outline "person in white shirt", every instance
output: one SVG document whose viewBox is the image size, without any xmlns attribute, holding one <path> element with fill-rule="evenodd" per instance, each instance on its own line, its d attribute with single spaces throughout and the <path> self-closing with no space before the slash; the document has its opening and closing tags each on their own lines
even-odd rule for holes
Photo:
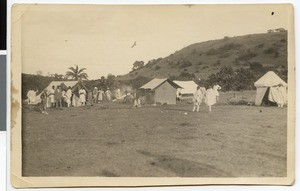
<svg viewBox="0 0 300 191">
<path fill-rule="evenodd" d="M 107 101 L 111 101 L 111 92 L 109 88 L 108 88 L 106 92 Z"/>
<path fill-rule="evenodd" d="M 216 102 L 216 91 L 212 89 L 211 85 L 206 91 L 205 98 L 206 96 L 206 104 L 207 104 L 209 108 L 209 112 L 211 112 L 211 106 L 215 104 Z"/>
<path fill-rule="evenodd" d="M 178 88 L 176 92 L 176 97 L 177 101 L 181 101 L 182 93 L 181 95 L 182 88 Z"/>
<path fill-rule="evenodd" d="M 97 103 L 98 92 L 98 88 L 96 87 L 94 87 L 92 94 L 92 99 L 93 103 Z"/>
<path fill-rule="evenodd" d="M 79 91 L 79 95 L 80 101 L 82 106 L 85 106 L 86 102 L 86 94 L 87 94 L 85 89 L 81 88 Z"/>
<path fill-rule="evenodd" d="M 104 91 L 102 91 L 101 88 L 98 92 L 98 98 L 97 96 L 98 103 L 102 102 L 103 98 Z"/>
<path fill-rule="evenodd" d="M 54 96 L 55 92 L 55 86 L 52 86 L 52 88 L 49 93 L 50 103 L 51 101 L 51 107 L 55 107 L 55 94 Z"/>
<path fill-rule="evenodd" d="M 66 93 L 66 99 L 67 107 L 70 107 L 71 103 L 72 91 L 71 87 L 69 86 Z"/>
<path fill-rule="evenodd" d="M 215 91 L 216 95 L 216 101 L 219 101 L 219 92 L 217 91 L 221 90 L 221 86 L 220 86 L 216 84 L 216 85 L 213 86 L 213 90 Z"/>
<path fill-rule="evenodd" d="M 197 86 L 197 88 L 193 95 L 193 101 L 194 103 L 193 110 L 191 111 L 195 112 L 195 111 L 199 112 L 200 106 L 202 102 L 203 97 L 203 93 L 201 89 L 200 90 L 200 86 Z"/>
</svg>

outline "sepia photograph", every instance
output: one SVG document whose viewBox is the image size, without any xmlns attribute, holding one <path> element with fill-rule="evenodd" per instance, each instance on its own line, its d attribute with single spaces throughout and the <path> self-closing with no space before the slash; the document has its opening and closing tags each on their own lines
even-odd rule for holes
<svg viewBox="0 0 300 191">
<path fill-rule="evenodd" d="M 291 185 L 294 180 L 294 116 L 295 98 L 293 6 L 288 4 L 237 5 L 75 5 L 17 4 L 12 7 L 12 93 L 11 134 L 12 180 L 16 187 L 27 187 L 52 186 L 81 186 L 76 178 L 87 177 L 82 186 L 130 186 L 220 184 L 272 184 Z"/>
</svg>

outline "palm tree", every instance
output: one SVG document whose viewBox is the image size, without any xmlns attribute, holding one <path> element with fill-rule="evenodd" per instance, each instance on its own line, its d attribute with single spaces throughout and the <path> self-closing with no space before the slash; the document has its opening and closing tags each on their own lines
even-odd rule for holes
<svg viewBox="0 0 300 191">
<path fill-rule="evenodd" d="M 86 80 L 88 79 L 88 75 L 83 71 L 87 69 L 86 68 L 82 68 L 80 69 L 79 70 L 78 65 L 74 65 L 76 66 L 75 68 L 73 67 L 67 68 L 71 71 L 67 71 L 66 74 L 66 78 L 72 77 L 70 78 L 77 80 L 81 80 L 85 79 Z"/>
</svg>

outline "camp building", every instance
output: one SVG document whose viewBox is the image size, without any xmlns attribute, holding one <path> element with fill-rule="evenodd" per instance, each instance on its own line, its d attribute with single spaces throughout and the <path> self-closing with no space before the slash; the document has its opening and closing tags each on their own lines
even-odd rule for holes
<svg viewBox="0 0 300 191">
<path fill-rule="evenodd" d="M 181 87 L 170 80 L 168 79 L 157 79 L 155 78 L 141 87 L 139 89 L 141 93 L 145 96 L 146 102 L 146 103 L 151 104 L 159 104 L 157 103 L 164 104 L 176 104 L 176 94 L 177 88 L 181 88 Z"/>
</svg>

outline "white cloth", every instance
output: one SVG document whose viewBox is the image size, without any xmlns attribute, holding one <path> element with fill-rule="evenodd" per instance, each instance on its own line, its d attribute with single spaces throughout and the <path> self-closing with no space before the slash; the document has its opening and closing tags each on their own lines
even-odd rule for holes
<svg viewBox="0 0 300 191">
<path fill-rule="evenodd" d="M 209 106 L 214 105 L 216 102 L 216 91 L 211 88 L 207 90 L 206 93 L 205 98 L 206 96 L 206 104 Z"/>
<path fill-rule="evenodd" d="M 79 92 L 80 102 L 81 102 L 85 103 L 86 101 L 86 91 L 84 89 L 80 89 Z"/>
</svg>

